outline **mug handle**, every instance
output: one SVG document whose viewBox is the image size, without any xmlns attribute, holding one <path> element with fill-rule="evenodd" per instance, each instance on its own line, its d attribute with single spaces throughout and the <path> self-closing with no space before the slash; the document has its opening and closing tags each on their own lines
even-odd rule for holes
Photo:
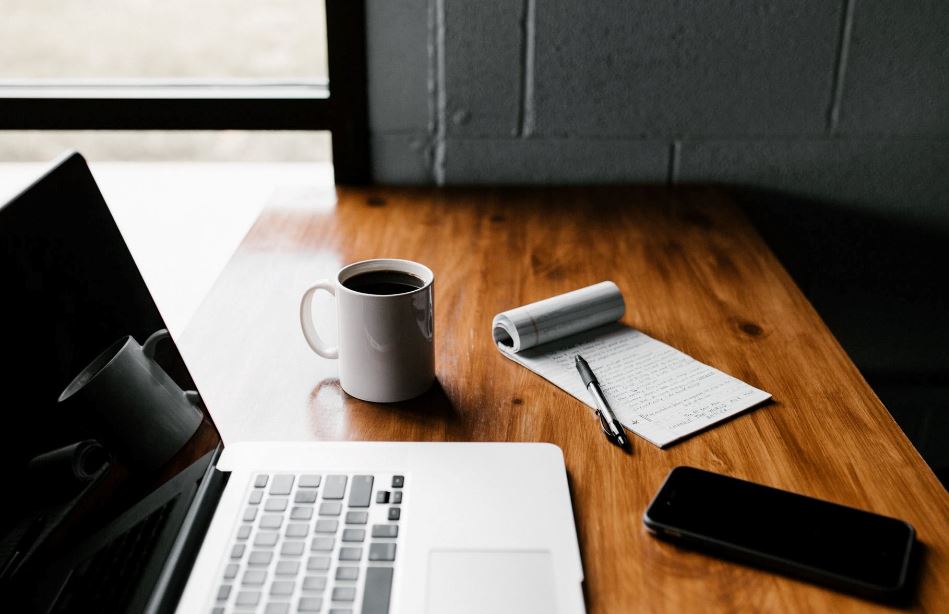
<svg viewBox="0 0 949 614">
<path fill-rule="evenodd" d="M 166 329 L 159 329 L 149 336 L 142 346 L 142 350 L 145 356 L 154 360 L 157 345 L 163 340 L 170 337 L 170 332 Z"/>
<path fill-rule="evenodd" d="M 321 280 L 307 290 L 301 299 L 300 312 L 300 320 L 303 333 L 305 338 L 312 350 L 322 357 L 330 359 L 338 359 L 338 347 L 329 345 L 324 342 L 316 330 L 312 317 L 312 300 L 317 290 L 327 290 L 335 299 L 335 284 L 329 280 Z"/>
</svg>

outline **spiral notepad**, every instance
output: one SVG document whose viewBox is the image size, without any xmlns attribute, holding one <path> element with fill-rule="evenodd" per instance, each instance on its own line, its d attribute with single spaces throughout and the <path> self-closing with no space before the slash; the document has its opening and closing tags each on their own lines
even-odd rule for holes
<svg viewBox="0 0 949 614">
<path fill-rule="evenodd" d="M 618 321 L 625 313 L 625 303 L 618 287 L 608 281 L 500 313 L 493 320 L 492 335 L 502 354 L 548 380 L 590 407 L 593 403 L 574 366 L 574 357 L 580 353 L 590 364 L 617 417 L 627 429 L 659 447 L 663 447 L 769 399 L 770 395 Z"/>
</svg>

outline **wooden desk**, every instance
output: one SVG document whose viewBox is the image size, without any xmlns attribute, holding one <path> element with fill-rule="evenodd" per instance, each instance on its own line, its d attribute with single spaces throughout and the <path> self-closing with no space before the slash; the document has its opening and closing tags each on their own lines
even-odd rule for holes
<svg viewBox="0 0 949 614">
<path fill-rule="evenodd" d="M 586 577 L 586 596 L 589 612 L 747 610 L 864 611 L 882 606 L 821 588 L 683 550 L 649 537 L 641 522 L 643 511 L 670 468 L 684 463 L 905 519 L 916 527 L 925 552 L 915 606 L 932 612 L 949 604 L 949 497 L 757 233 L 724 193 L 708 189 L 635 189 L 467 190 L 340 188 L 336 203 L 306 192 L 284 193 L 265 211 L 237 251 L 182 339 L 183 352 L 226 441 L 271 439 L 354 440 L 550 441 L 560 446 L 565 454 Z M 605 442 L 587 408 L 538 376 L 499 355 L 489 336 L 491 319 L 499 311 L 606 279 L 615 280 L 627 299 L 627 323 L 773 395 L 776 400 L 663 451 L 636 437 L 631 457 Z M 421 261 L 435 270 L 437 386 L 420 400 L 392 405 L 374 405 L 346 397 L 337 384 L 335 362 L 319 358 L 308 349 L 298 328 L 298 300 L 304 289 L 317 279 L 331 277 L 342 264 L 373 257 L 399 257 Z M 336 327 L 329 300 L 315 309 L 328 331 Z"/>
</svg>

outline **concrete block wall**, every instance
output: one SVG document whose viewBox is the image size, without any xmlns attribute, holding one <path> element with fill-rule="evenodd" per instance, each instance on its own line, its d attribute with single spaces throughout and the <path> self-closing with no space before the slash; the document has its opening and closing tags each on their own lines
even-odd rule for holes
<svg viewBox="0 0 949 614">
<path fill-rule="evenodd" d="M 597 0 L 368 0 L 368 28 L 372 156 L 376 181 L 387 183 L 483 184 L 529 184 L 722 182 L 822 200 L 871 213 L 949 227 L 949 4 L 935 0 Z"/>
</svg>

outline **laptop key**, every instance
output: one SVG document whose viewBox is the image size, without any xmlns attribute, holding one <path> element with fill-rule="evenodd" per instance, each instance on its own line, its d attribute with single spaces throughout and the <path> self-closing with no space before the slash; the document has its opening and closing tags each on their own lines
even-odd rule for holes
<svg viewBox="0 0 949 614">
<path fill-rule="evenodd" d="M 352 609 L 348 608 L 331 608 L 327 614 L 353 614 Z"/>
<path fill-rule="evenodd" d="M 310 507 L 299 506 L 292 508 L 290 516 L 291 520 L 311 520 L 313 513 L 313 509 Z"/>
<path fill-rule="evenodd" d="M 276 545 L 279 537 L 278 533 L 274 531 L 259 531 L 255 537 L 254 542 L 254 547 L 272 547 Z"/>
<path fill-rule="evenodd" d="M 328 536 L 318 536 L 313 538 L 311 545 L 311 551 L 321 551 L 330 552 L 333 550 L 335 543 L 335 538 Z"/>
<path fill-rule="evenodd" d="M 295 493 L 294 500 L 295 503 L 314 503 L 317 498 L 317 490 L 299 490 Z"/>
<path fill-rule="evenodd" d="M 370 545 L 369 554 L 369 561 L 394 561 L 396 552 L 396 544 L 392 542 L 375 542 Z"/>
<path fill-rule="evenodd" d="M 277 529 L 281 527 L 283 519 L 282 515 L 276 514 L 264 514 L 261 518 L 259 525 L 261 529 Z"/>
<path fill-rule="evenodd" d="M 355 598 L 355 588 L 346 586 L 347 587 L 334 587 L 332 594 L 332 601 L 353 601 Z"/>
<path fill-rule="evenodd" d="M 268 566 L 273 556 L 273 552 L 260 550 L 255 550 L 251 552 L 248 562 L 249 566 Z"/>
<path fill-rule="evenodd" d="M 338 520 L 329 518 L 317 520 L 315 527 L 315 532 L 320 533 L 335 533 L 338 528 Z"/>
<path fill-rule="evenodd" d="M 298 573 L 300 566 L 300 562 L 295 560 L 282 560 L 277 563 L 275 574 L 279 576 L 294 576 Z"/>
<path fill-rule="evenodd" d="M 272 602 L 268 603 L 264 611 L 264 614 L 288 614 L 290 611 L 290 604 L 283 602 Z"/>
<path fill-rule="evenodd" d="M 323 492 L 323 499 L 343 499 L 348 478 L 344 475 L 331 475 L 327 477 Z"/>
<path fill-rule="evenodd" d="M 257 515 L 258 509 L 257 507 L 249 507 L 245 509 L 243 516 L 243 521 L 248 522 L 252 522 L 256 519 Z"/>
<path fill-rule="evenodd" d="M 368 512 L 362 511 L 349 511 L 346 513 L 345 522 L 348 524 L 367 524 L 368 520 Z"/>
<path fill-rule="evenodd" d="M 242 557 L 245 550 L 245 544 L 237 544 L 232 548 L 231 555 L 231 559 L 239 559 Z"/>
<path fill-rule="evenodd" d="M 302 538 L 307 536 L 309 527 L 307 523 L 289 523 L 285 532 L 286 537 L 291 538 Z"/>
<path fill-rule="evenodd" d="M 391 521 L 398 521 L 400 518 L 400 507 L 390 507 L 388 514 L 388 519 Z"/>
<path fill-rule="evenodd" d="M 289 495 L 291 491 L 294 479 L 294 476 L 290 474 L 282 474 L 274 476 L 270 490 L 270 495 Z"/>
<path fill-rule="evenodd" d="M 303 554 L 304 548 L 304 542 L 300 541 L 287 541 L 282 544 L 281 549 L 281 556 L 299 556 Z"/>
<path fill-rule="evenodd" d="M 322 607 L 322 598 L 306 597 L 301 597 L 298 603 L 298 611 L 303 612 L 318 612 Z"/>
<path fill-rule="evenodd" d="M 288 580 L 281 580 L 272 582 L 270 593 L 271 596 L 289 596 L 293 594 L 295 586 L 295 582 Z"/>
<path fill-rule="evenodd" d="M 264 509 L 269 512 L 282 512 L 286 510 L 288 501 L 286 497 L 271 497 L 266 501 Z"/>
<path fill-rule="evenodd" d="M 259 504 L 262 500 L 264 494 L 262 490 L 255 490 L 250 493 L 250 495 L 248 500 L 248 504 L 255 505 Z"/>
<path fill-rule="evenodd" d="M 242 585 L 247 586 L 256 586 L 263 585 L 267 576 L 266 570 L 254 570 L 250 569 L 244 572 L 242 579 Z"/>
<path fill-rule="evenodd" d="M 256 488 L 262 488 L 266 487 L 269 478 L 269 474 L 260 474 L 255 477 L 254 486 Z"/>
<path fill-rule="evenodd" d="M 330 556 L 312 556 L 308 559 L 307 566 L 308 571 L 325 571 L 329 569 L 330 563 Z"/>
<path fill-rule="evenodd" d="M 359 561 L 362 556 L 362 547 L 341 547 L 339 553 L 339 560 L 344 561 Z"/>
<path fill-rule="evenodd" d="M 239 569 L 239 565 L 235 563 L 231 563 L 226 566 L 224 573 L 224 578 L 229 580 L 234 579 L 237 575 Z"/>
<path fill-rule="evenodd" d="M 237 596 L 236 603 L 237 606 L 255 606 L 260 602 L 261 593 L 258 591 L 247 590 L 249 591 L 239 591 Z"/>
<path fill-rule="evenodd" d="M 343 542 L 363 542 L 365 538 L 365 529 L 356 529 L 348 528 L 343 530 L 342 539 Z"/>
<path fill-rule="evenodd" d="M 298 486 L 301 488 L 315 488 L 320 486 L 321 479 L 320 475 L 309 474 L 301 475 L 298 481 Z"/>
<path fill-rule="evenodd" d="M 320 506 L 319 510 L 319 514 L 323 516 L 340 516 L 342 509 L 342 503 L 338 501 L 323 501 Z"/>
<path fill-rule="evenodd" d="M 362 614 L 388 614 L 393 574 L 393 567 L 369 567 L 366 572 L 362 610 Z"/>
<path fill-rule="evenodd" d="M 239 527 L 237 534 L 237 540 L 246 540 L 249 536 L 251 532 L 251 528 L 252 528 L 250 524 L 244 524 Z"/>
<path fill-rule="evenodd" d="M 381 504 L 385 504 L 389 502 L 390 496 L 390 491 L 381 490 L 376 493 L 376 503 Z"/>
<path fill-rule="evenodd" d="M 372 538 L 396 538 L 398 535 L 398 525 L 392 524 L 388 525 L 373 525 L 372 530 Z"/>
<path fill-rule="evenodd" d="M 339 566 L 336 571 L 336 580 L 353 581 L 358 579 L 359 568 L 352 566 Z"/>
<path fill-rule="evenodd" d="M 327 580 L 325 576 L 308 576 L 304 578 L 303 586 L 303 590 L 308 592 L 317 591 L 323 591 L 326 586 Z"/>
<path fill-rule="evenodd" d="M 222 584 L 219 588 L 217 595 L 217 601 L 226 601 L 230 594 L 232 586 L 228 584 Z"/>
<path fill-rule="evenodd" d="M 402 488 L 404 485 L 404 475 L 395 475 L 392 479 L 392 488 Z"/>
<path fill-rule="evenodd" d="M 403 491 L 399 490 L 393 492 L 391 496 L 391 503 L 396 504 L 401 504 L 403 497 Z"/>
<path fill-rule="evenodd" d="M 349 507 L 368 507 L 370 503 L 374 479 L 372 475 L 357 475 L 353 477 L 350 491 L 349 502 Z"/>
</svg>

